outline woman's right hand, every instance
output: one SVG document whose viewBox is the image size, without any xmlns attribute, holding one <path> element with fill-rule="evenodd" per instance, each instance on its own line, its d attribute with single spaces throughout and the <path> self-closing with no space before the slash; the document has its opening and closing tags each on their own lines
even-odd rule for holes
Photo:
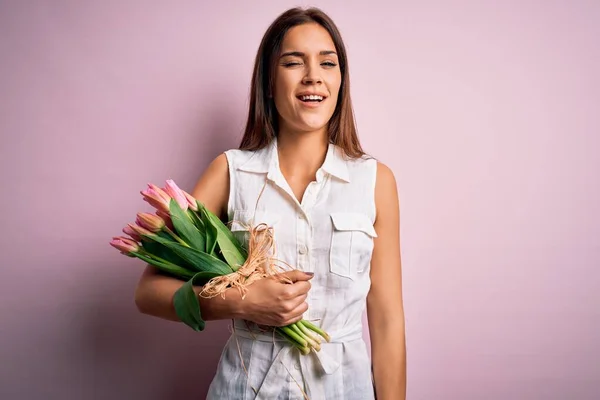
<svg viewBox="0 0 600 400">
<path fill-rule="evenodd" d="M 241 318 L 254 322 L 260 325 L 273 326 L 277 327 L 284 326 L 297 322 L 303 318 L 303 313 L 309 308 L 306 302 L 307 294 L 311 287 L 309 280 L 314 276 L 299 270 L 293 270 L 281 274 L 292 280 L 292 284 L 279 282 L 277 279 L 269 278 L 264 278 L 259 280 L 248 286 L 248 290 L 245 298 L 240 300 Z"/>
</svg>

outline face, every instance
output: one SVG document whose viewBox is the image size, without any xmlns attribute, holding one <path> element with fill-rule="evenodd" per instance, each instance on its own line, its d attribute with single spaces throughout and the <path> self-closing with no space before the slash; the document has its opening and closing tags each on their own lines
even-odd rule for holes
<svg viewBox="0 0 600 400">
<path fill-rule="evenodd" d="M 285 34 L 275 72 L 274 100 L 279 116 L 279 122 L 280 130 L 284 132 L 314 132 L 326 130 L 329 121 L 335 110 L 341 83 L 341 73 L 334 43 L 326 29 L 315 23 L 298 25 L 290 30 Z"/>
</svg>

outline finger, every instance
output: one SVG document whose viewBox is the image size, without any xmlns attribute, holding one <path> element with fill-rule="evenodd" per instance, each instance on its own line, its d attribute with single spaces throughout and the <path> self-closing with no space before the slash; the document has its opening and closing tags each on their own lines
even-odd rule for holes
<svg viewBox="0 0 600 400">
<path fill-rule="evenodd" d="M 290 311 L 287 323 L 288 324 L 290 324 L 298 321 L 303 318 L 303 314 L 308 310 L 308 304 L 305 302 L 301 302 L 291 313 Z"/>
<path fill-rule="evenodd" d="M 307 294 L 310 290 L 312 286 L 310 282 L 306 281 L 299 281 L 294 283 L 293 283 L 290 288 L 290 296 L 291 298 L 296 297 Z"/>
<path fill-rule="evenodd" d="M 289 303 L 291 311 L 295 310 L 296 308 L 304 302 L 305 302 L 308 296 L 307 294 L 302 294 L 290 300 L 289 299 Z"/>
<path fill-rule="evenodd" d="M 281 326 L 287 326 L 295 323 L 303 319 L 303 317 L 304 316 L 300 315 L 296 317 L 288 320 Z"/>
<path fill-rule="evenodd" d="M 288 271 L 282 274 L 283 275 L 288 278 L 293 282 L 302 281 L 307 281 L 313 278 L 314 273 L 309 273 L 298 270 L 291 270 L 293 271 Z"/>
</svg>

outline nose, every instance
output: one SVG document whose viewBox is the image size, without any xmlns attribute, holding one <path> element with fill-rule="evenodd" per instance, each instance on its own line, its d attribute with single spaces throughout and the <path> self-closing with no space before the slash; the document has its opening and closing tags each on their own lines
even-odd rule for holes
<svg viewBox="0 0 600 400">
<path fill-rule="evenodd" d="M 307 69 L 305 76 L 303 78 L 302 83 L 305 84 L 311 84 L 322 83 L 322 79 L 320 75 L 318 66 L 315 66 L 311 63 Z"/>
</svg>

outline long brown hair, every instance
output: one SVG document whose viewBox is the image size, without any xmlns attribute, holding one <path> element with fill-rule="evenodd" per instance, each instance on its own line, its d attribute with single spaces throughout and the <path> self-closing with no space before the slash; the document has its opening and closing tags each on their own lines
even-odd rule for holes
<svg viewBox="0 0 600 400">
<path fill-rule="evenodd" d="M 307 23 L 317 23 L 328 31 L 334 43 L 338 57 L 342 80 L 335 110 L 328 124 L 329 141 L 342 148 L 347 156 L 357 158 L 365 155 L 358 138 L 350 95 L 347 53 L 339 30 L 331 18 L 318 8 L 309 8 L 305 10 L 298 7 L 287 10 L 282 14 L 269 26 L 262 39 L 256 56 L 251 84 L 250 102 L 246 127 L 239 148 L 245 150 L 258 150 L 269 144 L 278 133 L 278 115 L 273 98 L 268 95 L 273 92 L 274 80 L 274 73 L 284 37 L 288 30 L 296 26 Z"/>
</svg>

